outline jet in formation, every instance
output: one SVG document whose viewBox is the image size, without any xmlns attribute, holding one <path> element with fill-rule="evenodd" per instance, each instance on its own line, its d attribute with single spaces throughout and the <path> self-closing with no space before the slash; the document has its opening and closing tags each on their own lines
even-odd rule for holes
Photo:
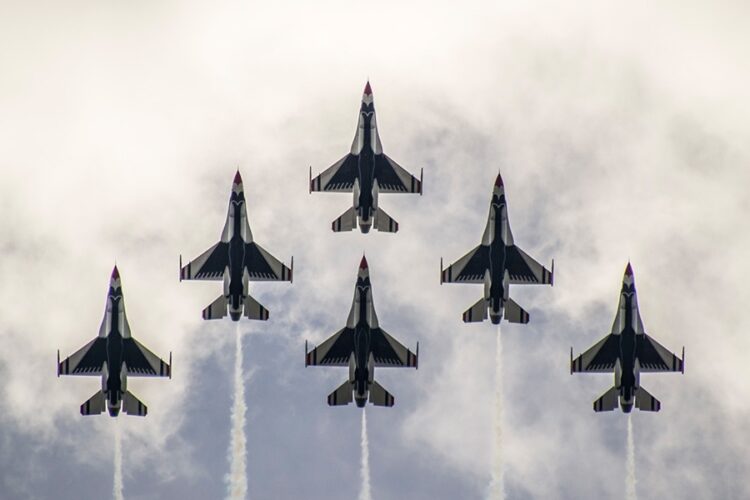
<svg viewBox="0 0 750 500">
<path fill-rule="evenodd" d="M 381 209 L 378 202 L 379 194 L 390 193 L 422 193 L 422 173 L 418 180 L 384 153 L 377 129 L 372 90 L 368 81 L 363 93 L 357 130 L 350 152 L 340 160 L 313 179 L 311 167 L 310 172 L 309 191 L 353 192 L 353 206 L 332 223 L 332 229 L 336 232 L 354 230 L 358 225 L 362 233 L 367 233 L 373 226 L 376 230 L 386 232 L 397 232 L 399 224 Z"/>
<path fill-rule="evenodd" d="M 226 222 L 219 242 L 183 267 L 180 256 L 180 280 L 223 280 L 224 286 L 223 294 L 201 312 L 204 320 L 224 318 L 228 311 L 232 321 L 238 321 L 243 314 L 250 319 L 267 320 L 269 316 L 268 310 L 248 294 L 248 281 L 293 281 L 293 257 L 290 269 L 255 242 L 248 222 L 242 178 L 238 170 L 234 178 Z"/>
<path fill-rule="evenodd" d="M 374 379 L 374 367 L 412 367 L 417 368 L 419 347 L 417 343 L 416 355 L 401 344 L 380 327 L 374 308 L 368 264 L 364 255 L 359 267 L 352 307 L 345 327 L 308 353 L 306 344 L 306 366 L 349 366 L 349 377 L 342 385 L 329 395 L 327 399 L 330 406 L 346 405 L 354 400 L 358 407 L 364 407 L 368 399 L 373 405 L 390 407 L 394 405 L 394 397 Z"/>
<path fill-rule="evenodd" d="M 658 412 L 662 404 L 640 385 L 640 373 L 665 372 L 684 372 L 684 346 L 681 358 L 665 348 L 645 333 L 638 306 L 632 266 L 628 263 L 623 280 L 618 307 L 611 333 L 574 360 L 572 347 L 570 373 L 607 373 L 614 372 L 614 386 L 592 404 L 595 412 L 614 410 L 619 404 L 623 412 L 630 413 L 634 406 L 640 410 Z"/>
<path fill-rule="evenodd" d="M 81 415 L 101 414 L 106 408 L 113 418 L 122 410 L 125 414 L 143 416 L 147 415 L 147 407 L 127 389 L 127 377 L 171 377 L 171 352 L 169 364 L 163 361 L 132 337 L 125 311 L 120 276 L 116 265 L 111 276 L 104 318 L 101 324 L 98 337 L 61 362 L 58 355 L 58 376 L 65 375 L 102 376 L 102 389 L 80 406 Z"/>
<path fill-rule="evenodd" d="M 508 296 L 510 284 L 553 284 L 554 260 L 552 264 L 552 271 L 548 270 L 515 245 L 509 222 L 503 180 L 498 173 L 493 191 L 486 228 L 480 245 L 472 250 L 463 257 L 444 270 L 441 259 L 441 283 L 461 283 L 484 284 L 484 296 L 463 314 L 463 322 L 480 322 L 490 318 L 493 324 L 499 324 L 503 316 L 509 322 L 526 324 L 529 320 L 529 314 Z"/>
</svg>

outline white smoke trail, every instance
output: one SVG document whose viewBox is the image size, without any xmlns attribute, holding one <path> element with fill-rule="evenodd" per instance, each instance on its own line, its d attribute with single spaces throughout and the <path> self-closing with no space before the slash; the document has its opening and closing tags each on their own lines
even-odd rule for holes
<svg viewBox="0 0 750 500">
<path fill-rule="evenodd" d="M 118 419 L 113 419 L 115 420 L 114 424 L 115 428 L 114 433 L 114 456 L 113 460 L 114 464 L 113 495 L 114 500 L 123 500 L 123 486 L 122 463 L 122 439 L 121 430 Z"/>
<path fill-rule="evenodd" d="M 246 413 L 246 408 L 244 388 L 242 338 L 240 324 L 236 324 L 236 355 L 234 371 L 234 388 L 233 403 L 231 413 L 231 435 L 229 453 L 230 471 L 225 480 L 228 484 L 227 498 L 235 500 L 244 500 L 247 495 L 246 452 L 246 437 L 245 433 Z"/>
<path fill-rule="evenodd" d="M 637 500 L 636 486 L 635 465 L 635 453 L 632 422 L 632 417 L 629 413 L 628 417 L 627 430 L 627 447 L 626 470 L 626 500 Z"/>
<path fill-rule="evenodd" d="M 369 444 L 368 439 L 366 413 L 364 409 L 362 410 L 361 431 L 361 489 L 359 497 L 359 500 L 372 500 L 370 481 L 369 452 Z"/>
<path fill-rule="evenodd" d="M 504 465 L 502 453 L 503 439 L 503 388 L 502 365 L 502 336 L 499 324 L 496 334 L 495 389 L 495 407 L 493 428 L 494 434 L 494 441 L 492 472 L 489 495 L 489 498 L 493 500 L 502 500 L 505 498 L 504 477 L 503 469 Z"/>
</svg>

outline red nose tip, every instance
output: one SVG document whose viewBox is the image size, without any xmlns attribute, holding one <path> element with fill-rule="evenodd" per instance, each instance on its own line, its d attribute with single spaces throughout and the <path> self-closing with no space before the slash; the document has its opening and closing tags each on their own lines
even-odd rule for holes
<svg viewBox="0 0 750 500">
<path fill-rule="evenodd" d="M 119 272 L 117 267 L 116 265 L 113 269 L 111 277 L 113 279 L 119 279 Z"/>
<path fill-rule="evenodd" d="M 363 257 L 360 264 L 360 269 L 366 269 L 368 268 L 368 264 L 365 256 L 363 254 Z"/>
<path fill-rule="evenodd" d="M 628 276 L 632 276 L 633 274 L 632 268 L 630 263 L 628 263 L 628 264 L 625 271 L 625 275 Z"/>
<path fill-rule="evenodd" d="M 238 170 L 234 178 L 234 184 L 240 184 L 242 183 L 242 179 L 239 170 Z"/>
<path fill-rule="evenodd" d="M 500 174 L 498 174 L 495 184 L 496 187 L 502 187 L 504 186 L 502 178 Z"/>
<path fill-rule="evenodd" d="M 364 91 L 364 94 L 369 96 L 370 95 L 372 94 L 371 86 L 370 85 L 369 80 L 366 84 Z"/>
</svg>

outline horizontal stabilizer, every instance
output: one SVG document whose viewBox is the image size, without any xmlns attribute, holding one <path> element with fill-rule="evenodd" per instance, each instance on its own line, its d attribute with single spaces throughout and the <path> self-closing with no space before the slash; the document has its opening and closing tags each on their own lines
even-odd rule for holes
<svg viewBox="0 0 750 500">
<path fill-rule="evenodd" d="M 221 295 L 212 303 L 202 311 L 202 316 L 204 320 L 220 319 L 226 316 L 227 312 L 227 301 L 225 296 Z"/>
<path fill-rule="evenodd" d="M 351 207 L 332 223 L 332 229 L 334 232 L 351 231 L 357 227 L 357 212 L 355 208 Z"/>
<path fill-rule="evenodd" d="M 656 412 L 660 411 L 661 404 L 660 401 L 655 398 L 642 387 L 639 387 L 636 392 L 636 399 L 635 403 L 637 408 L 642 411 L 649 411 Z"/>
<path fill-rule="evenodd" d="M 268 320 L 269 316 L 269 313 L 267 309 L 259 303 L 252 297 L 248 295 L 245 299 L 244 304 L 244 315 L 250 319 L 260 320 L 263 321 Z"/>
<path fill-rule="evenodd" d="M 98 415 L 105 411 L 105 399 L 103 391 L 98 391 L 87 401 L 81 405 L 80 409 L 81 415 Z"/>
<path fill-rule="evenodd" d="M 593 404 L 594 412 L 611 411 L 617 408 L 618 404 L 618 400 L 619 392 L 617 388 L 613 386 L 597 400 Z"/>
<path fill-rule="evenodd" d="M 353 392 L 352 385 L 347 379 L 342 385 L 329 395 L 327 399 L 329 406 L 334 406 L 347 405 L 353 401 Z"/>
<path fill-rule="evenodd" d="M 394 405 L 395 401 L 394 397 L 387 391 L 377 382 L 373 381 L 370 387 L 369 394 L 369 400 L 373 405 L 378 406 L 392 407 Z"/>
<path fill-rule="evenodd" d="M 374 221 L 375 229 L 382 232 L 387 232 L 394 233 L 398 231 L 399 225 L 396 221 L 389 216 L 386 212 L 379 208 L 375 211 Z"/>
<path fill-rule="evenodd" d="M 506 320 L 512 323 L 516 323 L 525 324 L 529 322 L 529 314 L 523 309 L 512 299 L 508 298 L 504 305 L 504 316 Z"/>
<path fill-rule="evenodd" d="M 124 395 L 122 400 L 123 404 L 123 412 L 129 415 L 138 416 L 146 416 L 147 412 L 147 407 L 131 393 L 128 390 Z"/>
<path fill-rule="evenodd" d="M 480 300 L 463 313 L 463 320 L 465 323 L 474 322 L 481 322 L 487 319 L 488 316 L 487 311 L 487 304 L 485 298 L 481 298 Z"/>
</svg>

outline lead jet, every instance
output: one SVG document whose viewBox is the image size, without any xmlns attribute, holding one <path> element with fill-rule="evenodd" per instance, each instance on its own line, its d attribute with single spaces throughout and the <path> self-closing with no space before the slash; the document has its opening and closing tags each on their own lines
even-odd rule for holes
<svg viewBox="0 0 750 500">
<path fill-rule="evenodd" d="M 334 232 L 350 231 L 359 226 L 362 233 L 368 233 L 372 226 L 379 231 L 394 233 L 398 231 L 399 224 L 380 208 L 378 202 L 379 194 L 390 193 L 422 193 L 422 172 L 418 180 L 384 153 L 378 133 L 372 91 L 368 81 L 362 97 L 357 130 L 350 152 L 337 162 L 313 179 L 311 166 L 310 171 L 309 191 L 353 192 L 353 206 L 331 224 Z"/>
<path fill-rule="evenodd" d="M 232 321 L 239 321 L 244 311 L 244 315 L 250 319 L 267 320 L 269 316 L 268 310 L 248 294 L 248 281 L 293 281 L 293 257 L 291 263 L 291 269 L 287 267 L 254 241 L 248 221 L 242 179 L 238 170 L 233 182 L 226 222 L 219 242 L 183 267 L 180 255 L 180 280 L 223 280 L 225 292 L 201 312 L 204 320 L 224 318 L 228 311 Z"/>
<path fill-rule="evenodd" d="M 444 270 L 441 258 L 441 283 L 468 283 L 484 285 L 484 296 L 463 314 L 463 322 L 482 322 L 489 316 L 493 324 L 499 324 L 503 316 L 509 322 L 526 324 L 529 320 L 529 314 L 508 296 L 510 284 L 553 284 L 554 260 L 549 271 L 515 245 L 509 222 L 503 180 L 498 173 L 493 191 L 487 224 L 481 244 Z"/>
<path fill-rule="evenodd" d="M 632 267 L 629 262 L 624 274 L 618 307 L 611 333 L 574 360 L 572 346 L 570 356 L 570 371 L 585 373 L 607 373 L 614 372 L 614 386 L 592 404 L 595 412 L 614 410 L 619 404 L 623 412 L 630 413 L 634 406 L 640 410 L 658 412 L 662 406 L 660 402 L 640 386 L 640 373 L 661 372 L 684 372 L 684 346 L 681 358 L 669 351 L 645 333 L 638 307 Z"/>
<path fill-rule="evenodd" d="M 116 417 L 121 410 L 128 415 L 146 416 L 148 408 L 127 389 L 127 377 L 171 377 L 171 352 L 170 362 L 166 363 L 133 338 L 125 312 L 120 276 L 116 265 L 111 275 L 104 318 L 101 324 L 98 337 L 61 362 L 59 350 L 57 355 L 58 367 L 58 376 L 65 375 L 102 376 L 102 389 L 80 406 L 81 415 L 101 414 L 106 408 L 112 417 Z"/>
<path fill-rule="evenodd" d="M 349 366 L 349 377 L 341 386 L 329 395 L 327 399 L 330 406 L 346 405 L 354 400 L 359 408 L 364 407 L 367 401 L 377 406 L 394 406 L 394 397 L 374 379 L 374 367 L 418 367 L 419 344 L 414 354 L 380 327 L 373 303 L 368 264 L 363 255 L 359 268 L 352 307 L 345 327 L 318 346 L 307 352 L 307 342 L 305 348 L 306 353 L 305 366 Z"/>
</svg>

